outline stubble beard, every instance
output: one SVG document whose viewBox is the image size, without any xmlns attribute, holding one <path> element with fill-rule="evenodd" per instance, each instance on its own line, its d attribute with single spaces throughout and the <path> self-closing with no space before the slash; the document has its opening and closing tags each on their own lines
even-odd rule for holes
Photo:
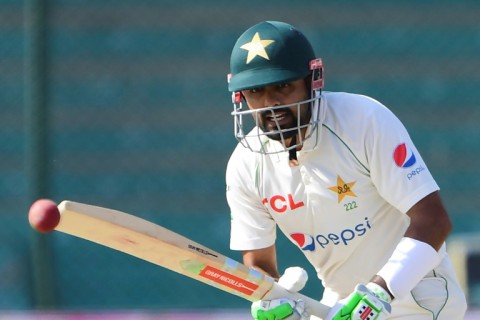
<svg viewBox="0 0 480 320">
<path fill-rule="evenodd" d="M 270 122 L 267 117 L 271 113 L 268 111 L 259 113 L 257 116 L 260 117 L 259 126 L 260 128 L 267 136 L 269 138 L 276 141 L 282 141 L 282 136 L 284 140 L 290 139 L 295 136 L 298 132 L 298 119 L 288 107 L 284 109 L 279 109 L 283 112 L 286 112 L 286 116 L 291 119 L 288 123 L 279 127 L 276 123 L 272 126 L 268 128 L 266 124 Z M 299 110 L 304 110 L 301 108 L 307 108 L 307 113 L 303 115 L 300 111 L 301 120 L 300 118 L 300 126 L 304 126 L 310 121 L 311 113 L 311 108 L 307 104 L 302 104 L 299 108 Z"/>
</svg>

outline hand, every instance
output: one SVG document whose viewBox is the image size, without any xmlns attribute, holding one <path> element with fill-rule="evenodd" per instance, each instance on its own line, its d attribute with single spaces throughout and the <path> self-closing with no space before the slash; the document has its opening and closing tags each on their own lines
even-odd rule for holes
<svg viewBox="0 0 480 320">
<path fill-rule="evenodd" d="M 304 301 L 300 300 L 296 301 L 286 298 L 279 298 L 281 299 L 267 300 L 260 300 L 253 303 L 251 307 L 251 311 L 252 317 L 256 320 L 304 320 L 309 319 L 309 315 L 305 311 Z M 293 292 L 297 292 L 303 289 L 308 278 L 308 275 L 305 270 L 299 267 L 292 267 L 286 269 L 284 274 L 279 279 L 278 284 L 289 291 Z"/>
<path fill-rule="evenodd" d="M 303 315 L 304 311 L 304 304 L 302 300 L 296 301 L 286 298 L 279 298 L 281 299 L 267 300 L 260 300 L 253 303 L 251 307 L 251 311 L 252 317 L 256 320 L 304 320 L 309 319 L 309 315 Z"/>
<path fill-rule="evenodd" d="M 370 283 L 367 286 L 360 284 L 356 286 L 355 291 L 346 298 L 341 300 L 333 307 L 331 312 L 327 317 L 328 320 L 382 320 L 387 319 L 391 312 L 391 308 L 390 303 L 379 298 L 369 287 L 373 289 L 378 285 Z"/>
</svg>

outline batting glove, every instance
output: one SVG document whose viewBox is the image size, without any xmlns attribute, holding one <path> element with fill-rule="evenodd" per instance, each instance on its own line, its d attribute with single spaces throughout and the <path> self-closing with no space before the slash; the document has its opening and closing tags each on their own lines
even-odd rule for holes
<svg viewBox="0 0 480 320">
<path fill-rule="evenodd" d="M 328 320 L 382 320 L 387 319 L 391 312 L 391 307 L 390 305 L 391 299 L 383 288 L 374 283 L 370 283 L 366 286 L 362 284 L 357 285 L 353 293 L 352 293 L 346 298 L 339 301 L 332 309 L 327 317 Z"/>
<path fill-rule="evenodd" d="M 304 320 L 309 319 L 309 315 L 305 311 L 305 306 L 302 300 L 295 301 L 287 298 L 278 298 L 280 299 L 266 300 L 260 300 L 253 303 L 251 307 L 251 312 L 253 319 L 258 320 Z M 279 279 L 278 284 L 287 290 L 293 292 L 298 292 L 304 287 L 308 279 L 308 275 L 305 270 L 299 267 L 292 267 L 286 269 L 284 274 Z"/>
</svg>

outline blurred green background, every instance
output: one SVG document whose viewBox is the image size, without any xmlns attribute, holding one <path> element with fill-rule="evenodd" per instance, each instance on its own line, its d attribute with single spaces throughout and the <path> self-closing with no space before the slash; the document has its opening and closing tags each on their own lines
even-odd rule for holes
<svg viewBox="0 0 480 320">
<path fill-rule="evenodd" d="M 245 301 L 147 263 L 87 242 L 59 234 L 39 235 L 30 230 L 27 218 L 28 207 L 35 199 L 46 197 L 59 201 L 67 199 L 108 207 L 132 213 L 162 225 L 238 260 L 241 255 L 229 251 L 229 212 L 225 199 L 224 169 L 235 144 L 230 99 L 226 86 L 230 52 L 237 38 L 245 29 L 262 20 L 280 20 L 288 22 L 303 30 L 326 65 L 326 90 L 366 94 L 378 99 L 395 112 L 404 123 L 442 189 L 442 195 L 454 223 L 454 235 L 479 230 L 480 158 L 480 2 L 472 0 L 424 1 L 361 1 L 349 0 L 327 1 L 231 1 L 75 0 L 0 0 L 0 310 L 56 309 L 61 310 L 139 309 L 157 310 L 178 309 L 249 308 Z M 311 279 L 304 293 L 319 299 L 322 289 L 301 253 L 280 236 L 280 268 L 302 264 L 309 270 Z"/>
</svg>

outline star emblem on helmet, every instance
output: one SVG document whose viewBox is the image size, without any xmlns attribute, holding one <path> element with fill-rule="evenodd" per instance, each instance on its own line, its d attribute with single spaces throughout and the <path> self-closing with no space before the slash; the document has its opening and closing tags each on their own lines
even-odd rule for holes
<svg viewBox="0 0 480 320">
<path fill-rule="evenodd" d="M 241 46 L 240 48 L 248 51 L 248 53 L 246 63 L 247 64 L 249 63 L 257 56 L 263 57 L 264 59 L 269 60 L 269 57 L 265 49 L 268 46 L 274 42 L 274 40 L 262 40 L 258 32 L 256 32 L 251 41 Z"/>
</svg>

